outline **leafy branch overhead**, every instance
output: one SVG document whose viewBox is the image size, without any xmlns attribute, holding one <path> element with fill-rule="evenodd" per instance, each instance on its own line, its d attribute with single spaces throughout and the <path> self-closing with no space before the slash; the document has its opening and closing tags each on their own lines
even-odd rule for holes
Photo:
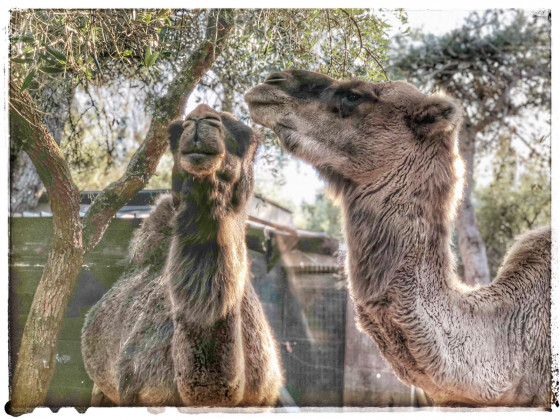
<svg viewBox="0 0 560 420">
<path fill-rule="evenodd" d="M 25 9 L 13 11 L 11 18 L 11 62 L 19 65 L 16 70 L 26 82 L 22 89 L 32 88 L 34 82 L 44 82 L 42 75 L 69 73 L 82 83 L 112 71 L 119 65 L 151 68 L 158 60 L 170 61 L 197 45 L 204 36 L 204 22 L 199 9 L 102 9 L 82 10 L 46 9 L 40 10 Z M 384 72 L 381 63 L 385 58 L 384 50 L 387 42 L 387 19 L 394 16 L 402 23 L 407 22 L 403 11 L 389 12 L 373 11 L 369 9 L 242 9 L 237 11 L 235 38 L 222 61 L 236 57 L 252 58 L 251 68 L 260 60 L 274 59 L 285 68 L 299 64 L 309 64 L 317 58 L 320 63 L 317 69 L 338 77 L 352 75 L 378 78 Z"/>
<path fill-rule="evenodd" d="M 269 72 L 290 68 L 303 68 L 328 74 L 336 78 L 360 77 L 372 80 L 386 80 L 385 70 L 382 63 L 387 59 L 387 50 L 389 22 L 396 22 L 403 27 L 406 23 L 406 14 L 402 11 L 383 11 L 368 9 L 249 9 L 238 13 L 232 41 L 221 57 L 212 73 L 204 82 L 205 86 L 222 94 L 224 89 L 230 88 L 232 92 L 242 93 L 255 84 L 260 83 Z"/>
<path fill-rule="evenodd" d="M 172 16 L 171 11 L 167 9 L 156 10 L 148 9 L 140 11 L 123 9 L 109 10 L 59 10 L 53 9 L 37 10 L 26 9 L 12 12 L 11 27 L 11 62 L 21 65 L 15 67 L 16 73 L 25 72 L 26 83 L 21 89 L 26 89 L 44 82 L 44 75 L 64 74 L 68 73 L 79 82 L 90 80 L 102 75 L 118 65 L 151 67 L 160 55 L 165 58 L 172 58 L 173 50 L 193 48 L 201 39 L 204 34 L 200 29 L 203 25 L 199 13 L 193 10 L 183 10 Z"/>
</svg>

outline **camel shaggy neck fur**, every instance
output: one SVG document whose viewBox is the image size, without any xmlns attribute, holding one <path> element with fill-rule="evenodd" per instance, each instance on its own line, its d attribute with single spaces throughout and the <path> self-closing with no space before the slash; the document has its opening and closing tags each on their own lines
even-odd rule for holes
<svg viewBox="0 0 560 420">
<path fill-rule="evenodd" d="M 275 342 L 257 296 L 249 279 L 246 234 L 246 203 L 253 190 L 253 164 L 258 143 L 252 130 L 227 113 L 219 113 L 201 104 L 184 120 L 170 125 L 170 145 L 173 153 L 172 194 L 160 198 L 153 212 L 136 233 L 130 247 L 130 266 L 123 276 L 88 313 L 82 334 L 82 351 L 86 369 L 95 384 L 92 405 L 107 404 L 157 406 L 262 406 L 275 404 L 283 381 Z"/>
<path fill-rule="evenodd" d="M 550 227 L 533 231 L 520 238 L 506 256 L 494 282 L 487 287 L 473 288 L 464 285 L 457 275 L 451 244 L 452 225 L 463 187 L 463 163 L 458 153 L 457 135 L 461 122 L 461 109 L 452 99 L 438 95 L 424 95 L 411 85 L 403 82 L 369 83 L 360 81 L 340 82 L 320 74 L 302 71 L 286 71 L 270 75 L 263 85 L 257 86 L 246 95 L 253 120 L 274 130 L 287 150 L 315 167 L 338 195 L 343 210 L 348 251 L 347 262 L 349 289 L 357 310 L 357 322 L 362 331 L 370 335 L 401 381 L 423 388 L 438 405 L 549 406 L 551 401 L 550 318 Z"/>
</svg>

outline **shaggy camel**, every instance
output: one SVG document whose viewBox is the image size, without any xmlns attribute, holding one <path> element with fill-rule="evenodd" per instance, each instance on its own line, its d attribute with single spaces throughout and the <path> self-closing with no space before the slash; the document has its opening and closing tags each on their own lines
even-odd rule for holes
<svg viewBox="0 0 560 420">
<path fill-rule="evenodd" d="M 82 352 L 87 372 L 95 383 L 91 405 L 194 406 L 269 406 L 275 404 L 283 381 L 275 342 L 258 298 L 249 279 L 246 233 L 246 203 L 253 190 L 253 165 L 258 143 L 257 138 L 250 128 L 226 113 L 219 113 L 201 104 L 183 120 L 170 125 L 170 145 L 173 153 L 172 194 L 160 198 L 154 211 L 135 234 L 130 246 L 130 266 L 123 276 L 88 313 L 82 333 Z"/>
<path fill-rule="evenodd" d="M 348 248 L 347 265 L 350 292 L 358 313 L 358 326 L 373 339 L 400 379 L 423 389 L 439 405 L 548 406 L 551 401 L 550 299 L 550 228 L 533 231 L 520 238 L 507 255 L 493 283 L 489 287 L 471 288 L 463 285 L 456 273 L 455 262 L 450 246 L 453 220 L 463 187 L 463 163 L 458 154 L 457 135 L 461 121 L 461 110 L 452 100 L 444 96 L 423 94 L 410 84 L 403 82 L 370 83 L 359 81 L 340 82 L 324 75 L 303 71 L 286 71 L 270 75 L 264 83 L 252 89 L 245 97 L 254 121 L 274 130 L 286 150 L 314 166 L 339 197 L 343 210 Z"/>
</svg>

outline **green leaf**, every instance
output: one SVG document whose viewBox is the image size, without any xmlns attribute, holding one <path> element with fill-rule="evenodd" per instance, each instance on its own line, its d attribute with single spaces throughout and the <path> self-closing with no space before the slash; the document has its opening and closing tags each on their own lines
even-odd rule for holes
<svg viewBox="0 0 560 420">
<path fill-rule="evenodd" d="M 148 62 L 149 58 L 152 54 L 152 50 L 150 45 L 147 45 L 145 52 L 144 61 L 145 66 L 147 62 Z"/>
<path fill-rule="evenodd" d="M 152 66 L 155 62 L 159 55 L 159 52 L 156 51 L 148 57 L 147 61 L 145 63 L 146 66 L 148 67 Z"/>
<path fill-rule="evenodd" d="M 15 58 L 11 60 L 16 63 L 29 63 L 33 62 L 33 59 L 31 58 Z"/>
<path fill-rule="evenodd" d="M 164 26 L 160 29 L 159 34 L 159 39 L 161 43 L 163 41 L 168 28 L 168 26 Z"/>
<path fill-rule="evenodd" d="M 66 62 L 67 59 L 65 55 L 61 52 L 47 45 L 45 47 L 48 53 L 50 54 L 59 60 L 63 62 Z"/>
<path fill-rule="evenodd" d="M 52 64 L 56 63 L 55 59 L 52 56 L 41 53 L 36 54 L 42 59 Z"/>
<path fill-rule="evenodd" d="M 32 69 L 25 78 L 20 89 L 20 92 L 22 92 L 26 90 L 30 85 L 33 80 L 35 73 L 35 69 Z"/>
<path fill-rule="evenodd" d="M 35 40 L 32 36 L 28 35 L 24 35 L 19 38 L 20 41 L 27 43 L 31 43 L 35 42 Z"/>
<path fill-rule="evenodd" d="M 64 69 L 60 67 L 53 67 L 47 66 L 43 66 L 38 69 L 45 73 L 52 74 L 60 73 L 64 71 Z"/>
</svg>

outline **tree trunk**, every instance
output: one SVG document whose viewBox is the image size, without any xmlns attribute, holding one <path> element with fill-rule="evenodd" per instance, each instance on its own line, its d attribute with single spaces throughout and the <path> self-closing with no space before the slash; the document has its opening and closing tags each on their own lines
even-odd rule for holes
<svg viewBox="0 0 560 420">
<path fill-rule="evenodd" d="M 11 156 L 10 167 L 10 212 L 15 213 L 20 213 L 32 209 L 37 206 L 41 194 L 45 190 L 36 169 L 28 155 L 24 151 L 13 148 L 16 154 Z M 60 144 L 65 124 L 67 120 L 70 107 L 70 103 L 73 95 L 73 89 L 69 83 L 62 83 L 57 87 L 51 89 L 42 96 L 39 107 L 49 111 L 42 118 L 44 125 L 56 143 Z M 13 143 L 19 143 L 16 132 L 11 126 L 11 132 L 10 141 Z"/>
<path fill-rule="evenodd" d="M 463 278 L 464 282 L 470 285 L 486 285 L 490 283 L 490 277 L 485 246 L 479 231 L 474 210 L 471 199 L 473 184 L 473 177 L 476 133 L 471 129 L 469 124 L 466 122 L 461 134 L 459 148 L 466 165 L 466 183 L 463 197 L 463 201 L 459 209 L 456 223 L 456 227 L 459 243 L 459 249 L 461 256 L 464 269 L 464 274 Z"/>
<path fill-rule="evenodd" d="M 48 132 L 35 109 L 30 95 L 20 93 L 14 83 L 10 83 L 10 96 L 18 106 L 16 111 L 12 102 L 10 111 L 11 127 L 18 127 L 18 137 L 22 143 L 22 150 L 28 154 L 48 192 L 53 214 L 53 243 L 39 284 L 34 296 L 23 334 L 12 384 L 10 407 L 11 413 L 29 412 L 29 408 L 41 405 L 45 398 L 50 381 L 54 373 L 57 341 L 67 303 L 83 263 L 82 237 L 81 233 L 82 225 L 79 215 L 80 195 L 78 189 L 72 180 L 69 168 L 57 144 Z"/>
<path fill-rule="evenodd" d="M 221 111 L 224 112 L 233 113 L 234 95 L 234 90 L 229 77 L 225 77 L 222 81 L 223 95 L 221 99 Z"/>
<path fill-rule="evenodd" d="M 106 229 L 116 212 L 148 182 L 167 146 L 166 131 L 168 122 L 182 115 L 187 100 L 190 94 L 221 52 L 233 24 L 233 9 L 210 10 L 205 40 L 194 51 L 180 74 L 171 84 L 166 95 L 159 100 L 147 138 L 132 158 L 123 177 L 105 189 L 91 205 L 82 222 L 79 216 L 80 194 L 72 179 L 68 166 L 57 144 L 48 132 L 28 92 L 21 93 L 14 82 L 10 82 L 10 117 L 14 121 L 10 126 L 16 129 L 15 137 L 21 141 L 23 149 L 31 158 L 48 193 L 53 216 L 53 228 L 54 236 L 48 260 L 34 297 L 24 330 L 11 388 L 10 413 L 17 414 L 28 412 L 43 404 L 55 368 L 56 344 L 69 298 L 80 273 L 85 253 L 93 248 L 101 239 Z"/>
</svg>

